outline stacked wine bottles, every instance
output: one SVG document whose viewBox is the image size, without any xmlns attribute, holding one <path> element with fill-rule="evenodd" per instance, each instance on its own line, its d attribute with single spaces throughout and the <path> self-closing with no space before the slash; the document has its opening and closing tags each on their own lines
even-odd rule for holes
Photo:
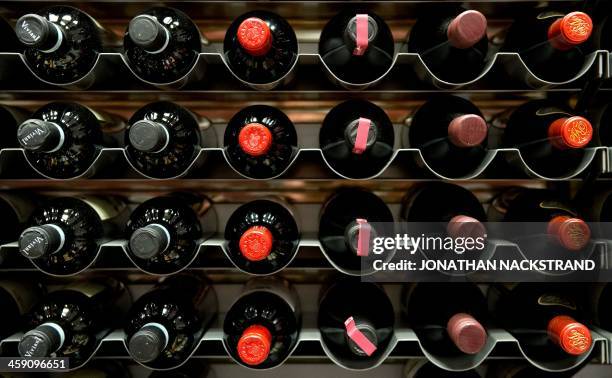
<svg viewBox="0 0 612 378">
<path fill-rule="evenodd" d="M 453 377 L 512 378 L 612 375 L 612 272 L 610 268 L 611 170 L 610 21 L 612 6 L 603 1 L 500 2 L 495 0 L 461 4 L 447 1 L 335 2 L 175 2 L 103 1 L 82 3 L 8 2 L 0 8 L 0 210 L 0 320 L 0 372 L 95 377 L 242 377 L 265 374 L 284 376 Z M 516 271 L 496 268 L 516 262 Z"/>
</svg>

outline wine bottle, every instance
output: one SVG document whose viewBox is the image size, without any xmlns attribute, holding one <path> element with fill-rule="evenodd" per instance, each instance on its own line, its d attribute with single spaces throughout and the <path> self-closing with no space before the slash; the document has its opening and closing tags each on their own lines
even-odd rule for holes
<svg viewBox="0 0 612 378">
<path fill-rule="evenodd" d="M 26 14 L 17 20 L 15 30 L 18 39 L 24 47 L 23 54 L 26 62 L 30 69 L 41 79 L 54 84 L 70 84 L 84 78 L 94 68 L 100 53 L 104 52 L 103 43 L 115 39 L 113 35 L 105 29 L 89 15 L 82 11 L 73 7 L 56 5 L 44 9 L 36 13 Z"/>
<path fill-rule="evenodd" d="M 383 355 L 392 338 L 394 330 L 394 317 L 393 308 L 386 294 L 381 287 L 373 283 L 347 279 L 337 282 L 322 292 L 319 308 L 318 319 L 318 327 L 321 333 L 322 341 L 326 346 L 327 350 L 344 366 L 353 369 L 362 369 L 371 368 L 373 363 Z"/>
<path fill-rule="evenodd" d="M 336 106 L 326 115 L 319 133 L 319 145 L 327 162 L 340 174 L 352 178 L 367 178 L 380 172 L 389 162 L 393 154 L 394 142 L 394 130 L 391 121 L 383 109 L 372 103 L 364 100 L 348 100 Z"/>
<path fill-rule="evenodd" d="M 98 197 L 59 197 L 48 200 L 33 212 L 28 222 L 29 227 L 22 232 L 18 241 L 18 246 L 21 254 L 29 259 L 37 268 L 46 273 L 54 275 L 72 275 L 84 269 L 93 263 L 97 255 L 99 247 L 103 239 L 117 235 L 126 213 L 126 206 L 121 200 L 111 197 L 104 198 Z"/>
<path fill-rule="evenodd" d="M 552 284 L 539 282 L 536 284 L 524 283 L 507 286 L 498 285 L 489 288 L 489 297 L 495 320 L 519 341 L 521 348 L 532 360 L 553 361 L 581 355 L 591 351 L 593 342 L 590 330 L 583 324 L 579 322 L 583 315 L 577 287 L 556 283 Z"/>
<path fill-rule="evenodd" d="M 0 131 L 0 148 L 17 148 L 19 145 L 15 137 L 19 125 L 27 119 L 30 113 L 23 109 L 15 107 L 3 105 L 0 105 L 0 122 L 4 125 Z"/>
<path fill-rule="evenodd" d="M 465 188 L 454 184 L 439 182 L 433 182 L 423 185 L 417 185 L 410 190 L 402 201 L 401 217 L 403 221 L 409 222 L 409 233 L 414 233 L 419 227 L 423 227 L 426 233 L 438 233 L 452 237 L 486 237 L 486 229 L 482 222 L 486 221 L 486 215 L 482 205 L 477 197 L 471 192 Z"/>
<path fill-rule="evenodd" d="M 560 245 L 564 250 L 575 251 L 583 250 L 590 244 L 591 231 L 590 226 L 579 216 L 572 206 L 563 201 L 556 193 L 543 189 L 531 189 L 515 187 L 503 192 L 494 199 L 489 209 L 490 219 L 506 222 L 512 222 L 511 226 L 505 227 L 503 237 L 512 239 L 523 245 L 534 248 L 533 241 L 543 238 L 544 245 L 539 247 L 550 253 Z"/>
<path fill-rule="evenodd" d="M 17 280 L 0 280 L 0 303 L 3 313 L 3 321 L 0 325 L 0 339 L 3 339 L 13 334 L 25 326 L 25 316 L 40 299 L 44 292 L 43 287 L 39 284 L 31 281 Z"/>
<path fill-rule="evenodd" d="M 217 218 L 210 201 L 206 198 L 186 193 L 174 193 L 150 199 L 141 204 L 133 211 L 126 225 L 128 244 L 128 252 L 133 261 L 142 269 L 148 272 L 156 274 L 167 274 L 179 271 L 187 266 L 194 258 L 198 251 L 201 242 L 212 234 L 216 227 Z"/>
<path fill-rule="evenodd" d="M 225 153 L 230 165 L 241 174 L 250 178 L 264 179 L 278 176 L 288 168 L 297 151 L 297 135 L 294 125 L 286 115 L 278 109 L 264 105 L 254 105 L 244 108 L 231 118 L 226 128 L 224 136 Z"/>
<path fill-rule="evenodd" d="M 224 56 L 229 67 L 238 78 L 258 89 L 271 89 L 276 86 L 277 82 L 288 74 L 295 64 L 298 52 L 298 45 L 296 36 L 291 26 L 285 19 L 274 13 L 262 10 L 258 10 L 243 14 L 234 20 L 226 32 L 223 46 L 224 50 Z"/>
<path fill-rule="evenodd" d="M 372 271 L 368 262 L 368 256 L 377 256 L 370 253 L 372 243 L 375 238 L 383 235 L 385 230 L 384 224 L 393 224 L 394 220 L 392 213 L 384 201 L 371 192 L 356 188 L 344 188 L 333 194 L 323 205 L 320 215 L 318 237 L 327 256 L 340 270 L 350 273 L 368 273 Z"/>
<path fill-rule="evenodd" d="M 440 283 L 422 283 L 408 286 L 404 292 L 402 301 L 405 315 L 411 327 L 416 333 L 422 346 L 431 354 L 441 357 L 458 357 L 466 355 L 475 355 L 482 351 L 487 342 L 487 302 L 481 290 L 475 284 L 454 282 L 452 285 Z"/>
<path fill-rule="evenodd" d="M 493 127 L 504 128 L 503 143 L 505 147 L 518 148 L 524 161 L 535 171 L 542 175 L 553 177 L 561 177 L 581 162 L 584 157 L 584 148 L 590 144 L 593 134 L 593 128 L 590 122 L 585 118 L 577 115 L 564 105 L 548 100 L 534 100 L 526 103 L 517 108 L 498 115 L 492 122 Z"/>
<path fill-rule="evenodd" d="M 289 264 L 296 255 L 300 237 L 300 232 L 293 213 L 282 200 L 270 199 L 261 199 L 249 202 L 241 206 L 233 212 L 226 224 L 225 233 L 225 239 L 227 243 L 227 251 L 235 265 L 246 272 L 254 274 L 272 274 Z"/>
<path fill-rule="evenodd" d="M 431 362 L 418 360 L 409 360 L 405 366 L 403 378 L 428 378 L 432 377 L 441 378 L 484 378 L 484 375 L 474 369 L 463 371 L 453 371 L 445 370 Z"/>
<path fill-rule="evenodd" d="M 96 349 L 101 339 L 109 333 L 117 324 L 117 320 L 121 318 L 122 307 L 129 302 L 129 296 L 123 284 L 111 278 L 92 277 L 86 280 L 77 281 L 47 295 L 32 309 L 28 316 L 28 329 L 21 338 L 17 348 L 21 357 L 28 358 L 69 358 L 69 367 L 75 368 L 87 361 Z"/>
<path fill-rule="evenodd" d="M 504 43 L 503 50 L 518 53 L 527 66 L 535 75 L 544 80 L 559 82 L 570 80 L 584 67 L 586 57 L 593 49 L 588 42 L 593 30 L 593 23 L 589 15 L 578 11 L 566 13 L 550 9 L 539 9 L 535 12 L 531 12 L 513 23 L 507 33 Z"/>
<path fill-rule="evenodd" d="M 194 68 L 202 47 L 202 38 L 197 26 L 186 14 L 176 9 L 167 7 L 154 7 L 142 13 L 130 20 L 123 42 L 125 55 L 132 70 L 142 79 L 155 84 L 168 84 L 181 80 Z"/>
<path fill-rule="evenodd" d="M 394 40 L 390 29 L 383 19 L 371 11 L 350 10 L 337 14 L 326 24 L 319 39 L 319 53 L 325 64 L 336 77 L 351 84 L 364 84 L 369 83 L 383 76 L 392 67 L 394 56 Z"/>
<path fill-rule="evenodd" d="M 486 62 L 488 50 L 487 25 L 487 18 L 477 10 L 467 10 L 459 6 L 451 6 L 442 8 L 437 8 L 419 18 L 410 31 L 408 42 L 408 50 L 413 53 L 418 53 L 430 71 L 440 79 L 450 82 L 457 83 L 467 82 L 476 78 L 483 72 Z"/>
<path fill-rule="evenodd" d="M 122 123 L 117 117 L 96 111 L 76 103 L 52 102 L 38 109 L 31 118 L 25 121 L 17 129 L 17 139 L 21 147 L 25 150 L 26 158 L 31 165 L 42 174 L 52 178 L 61 179 L 75 178 L 86 173 L 96 159 L 103 146 L 112 146 L 112 142 L 106 134 L 122 128 Z"/>
<path fill-rule="evenodd" d="M 435 171 L 448 177 L 459 177 L 464 176 L 475 170 L 482 163 L 487 151 L 487 140 L 488 126 L 479 109 L 468 100 L 457 96 L 443 95 L 431 99 L 417 109 L 411 118 L 410 126 L 403 136 L 403 143 L 406 147 L 419 148 L 426 163 Z"/>
<path fill-rule="evenodd" d="M 170 102 L 163 101 L 149 104 L 137 111 L 129 120 L 125 136 L 125 146 L 126 154 L 130 162 L 139 172 L 154 178 L 172 178 L 185 174 L 188 169 L 192 167 L 203 146 L 213 146 L 217 143 L 213 128 L 200 129 L 198 117 L 187 109 Z"/>
<path fill-rule="evenodd" d="M 224 341 L 225 346 L 232 358 L 242 365 L 257 369 L 268 369 L 279 365 L 286 359 L 297 344 L 301 322 L 300 307 L 297 294 L 288 282 L 275 279 L 260 279 L 250 281 L 246 284 L 242 293 L 227 312 L 223 323 Z"/>
<path fill-rule="evenodd" d="M 167 369 L 179 366 L 187 359 L 198 344 L 203 334 L 209 327 L 217 312 L 217 297 L 213 288 L 199 276 L 188 274 L 180 274 L 165 278 L 150 291 L 141 296 L 134 304 L 130 310 L 124 327 L 126 335 L 129 352 L 133 359 L 150 367 L 158 369 Z"/>
</svg>

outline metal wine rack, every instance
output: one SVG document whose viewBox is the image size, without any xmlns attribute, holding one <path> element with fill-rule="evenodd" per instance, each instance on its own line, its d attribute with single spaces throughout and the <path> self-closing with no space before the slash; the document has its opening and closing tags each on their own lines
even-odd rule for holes
<svg viewBox="0 0 612 378">
<path fill-rule="evenodd" d="M 404 42 L 409 29 L 421 12 L 453 1 L 396 0 L 387 2 L 365 1 L 200 1 L 166 1 L 164 5 L 179 8 L 193 18 L 207 40 L 194 71 L 176 82 L 154 85 L 142 80 L 129 69 L 118 45 L 106 46 L 93 70 L 82 80 L 59 87 L 40 80 L 30 71 L 19 52 L 0 52 L 0 104 L 21 107 L 31 111 L 53 100 L 75 101 L 128 118 L 141 106 L 159 100 L 174 101 L 205 117 L 218 134 L 217 146 L 222 146 L 223 129 L 233 114 L 249 104 L 268 104 L 284 110 L 296 125 L 300 148 L 288 170 L 272 180 L 247 180 L 231 168 L 221 147 L 204 148 L 198 160 L 207 155 L 205 165 L 180 177 L 164 180 L 149 179 L 131 167 L 122 148 L 104 148 L 89 171 L 74 180 L 48 180 L 29 165 L 21 149 L 0 150 L 0 191 L 25 191 L 46 195 L 70 195 L 83 192 L 143 198 L 185 189 L 209 196 L 218 207 L 220 233 L 202 243 L 187 270 L 204 273 L 214 284 L 220 300 L 220 314 L 192 352 L 192 359 L 206 361 L 231 377 L 298 376 L 307 369 L 321 376 L 345 377 L 345 373 L 327 353 L 316 325 L 319 292 L 323 281 L 338 273 L 323 251 L 316 236 L 318 213 L 322 202 L 336 189 L 345 186 L 368 187 L 388 203 L 396 216 L 403 194 L 417 182 L 442 179 L 455 181 L 475 192 L 483 202 L 504 187 L 515 185 L 538 188 L 549 187 L 568 197 L 582 186 L 597 181 L 605 182 L 612 171 L 612 147 L 590 147 L 581 163 L 560 177 L 548 177 L 530 168 L 516 148 L 492 148 L 481 165 L 464 177 L 446 177 L 430 168 L 419 150 L 401 148 L 401 134 L 412 111 L 434 94 L 442 92 L 461 95 L 475 102 L 489 120 L 495 114 L 531 99 L 552 98 L 570 102 L 578 112 L 596 117 L 612 99 L 611 54 L 603 42 L 612 12 L 612 2 L 593 0 L 553 0 L 548 3 L 589 11 L 598 26 L 592 51 L 574 78 L 563 82 L 550 82 L 533 74 L 518 54 L 498 51 L 505 27 L 523 10 L 540 4 L 529 0 L 474 0 L 465 5 L 481 11 L 490 18 L 490 61 L 482 72 L 467 83 L 453 83 L 434 76 L 418 54 L 408 53 Z M 282 366 L 268 373 L 247 370 L 231 362 L 223 344 L 222 320 L 243 282 L 252 277 L 236 268 L 227 256 L 222 235 L 225 220 L 238 204 L 267 195 L 282 196 L 298 209 L 302 223 L 302 237 L 296 259 L 275 275 L 295 283 L 304 312 L 299 342 Z M 612 353 L 612 334 L 600 329 L 593 330 L 594 346 L 587 356 L 559 361 L 543 361 L 526 354 L 513 336 L 499 328 L 489 329 L 490 339 L 483 352 L 465 359 L 440 358 L 423 349 L 416 334 L 400 317 L 400 284 L 389 283 L 383 286 L 394 305 L 397 318 L 393 341 L 375 369 L 365 372 L 350 371 L 347 377 L 399 377 L 406 361 L 428 361 L 452 371 L 461 371 L 505 360 L 519 360 L 547 371 L 558 372 L 586 365 L 598 378 L 611 375 Z M 366 99 L 382 107 L 393 121 L 396 132 L 395 154 L 386 167 L 369 179 L 350 180 L 338 174 L 328 165 L 318 145 L 318 129 L 328 109 L 350 98 Z M 290 74 L 295 80 L 270 91 L 260 91 L 235 76 L 224 61 L 222 37 L 232 20 L 244 12 L 263 8 L 287 18 L 295 29 L 299 43 L 299 56 Z M 370 8 L 389 23 L 396 41 L 394 65 L 382 76 L 370 83 L 356 85 L 340 81 L 326 66 L 317 52 L 318 35 L 328 19 L 349 5 Z M 85 271 L 73 277 L 46 277 L 16 251 L 14 242 L 0 247 L 0 276 L 8 277 L 26 276 L 53 286 L 90 274 L 114 275 L 126 282 L 133 297 L 138 297 L 160 277 L 141 272 L 125 253 L 125 240 L 113 240 L 103 244 L 94 263 Z M 131 17 L 157 3 L 139 0 L 67 1 L 60 2 L 82 9 L 120 36 Z M 118 329 L 103 337 L 91 359 L 95 362 L 113 359 L 127 363 L 135 377 L 146 377 L 149 370 L 133 362 L 126 351 L 124 331 Z M 51 5 L 51 1 L 1 1 L 0 15 L 13 22 L 21 15 Z M 611 261 L 609 241 L 596 241 L 593 253 L 604 267 Z M 15 356 L 18 333 L 0 342 L 2 356 Z M 500 241 L 498 247 L 521 254 L 519 246 Z M 104 168 L 106 160 L 113 160 L 112 171 Z M 205 70 L 201 81 L 190 77 Z"/>
</svg>

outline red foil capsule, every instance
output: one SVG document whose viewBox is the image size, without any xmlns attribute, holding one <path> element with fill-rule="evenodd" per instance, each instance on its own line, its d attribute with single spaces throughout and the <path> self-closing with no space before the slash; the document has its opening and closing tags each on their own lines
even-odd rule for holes
<svg viewBox="0 0 612 378">
<path fill-rule="evenodd" d="M 268 357 L 270 352 L 272 341 L 272 336 L 270 331 L 265 327 L 261 325 L 251 325 L 243 331 L 237 345 L 237 352 L 241 361 L 248 365 L 258 365 L 264 362 Z"/>
<path fill-rule="evenodd" d="M 592 337 L 588 328 L 571 317 L 565 315 L 561 315 L 553 318 L 549 321 L 547 329 L 550 338 L 566 352 L 572 355 L 580 355 L 589 351 L 592 344 Z"/>
<path fill-rule="evenodd" d="M 238 41 L 241 47 L 248 53 L 253 56 L 262 56 L 268 53 L 272 46 L 272 36 L 270 28 L 264 20 L 256 17 L 250 17 L 243 21 L 238 28 L 237 35 Z"/>
<path fill-rule="evenodd" d="M 263 226 L 252 226 L 243 233 L 239 241 L 239 248 L 243 256 L 250 261 L 259 261 L 264 259 L 269 256 L 272 250 L 273 242 L 273 236 L 269 229 Z"/>
</svg>

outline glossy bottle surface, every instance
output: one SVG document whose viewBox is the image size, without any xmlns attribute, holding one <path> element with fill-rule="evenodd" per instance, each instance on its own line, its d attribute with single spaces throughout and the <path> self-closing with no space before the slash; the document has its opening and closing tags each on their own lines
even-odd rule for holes
<svg viewBox="0 0 612 378">
<path fill-rule="evenodd" d="M 192 195 L 179 193 L 153 198 L 144 202 L 132 212 L 126 226 L 126 238 L 128 238 L 128 251 L 139 267 L 149 272 L 157 274 L 166 274 L 178 271 L 187 266 L 193 259 L 205 234 L 202 225 L 204 215 L 211 210 L 211 203 L 207 199 Z"/>
<path fill-rule="evenodd" d="M 130 309 L 125 326 L 128 348 L 132 357 L 142 363 L 152 367 L 166 369 L 174 367 L 185 361 L 196 346 L 217 310 L 216 295 L 210 286 L 200 278 L 193 275 L 181 274 L 166 278 L 153 289 L 139 298 Z"/>
<path fill-rule="evenodd" d="M 372 103 L 364 100 L 348 100 L 336 106 L 326 115 L 319 133 L 319 145 L 327 162 L 339 173 L 351 178 L 366 178 L 377 174 L 387 165 L 393 154 L 394 142 L 394 130 L 391 121 L 383 109 Z"/>
<path fill-rule="evenodd" d="M 240 363 L 251 368 L 262 369 L 270 368 L 279 365 L 288 355 L 297 343 L 300 324 L 300 319 L 296 308 L 282 296 L 272 290 L 260 290 L 250 291 L 239 298 L 232 306 L 226 315 L 223 326 L 225 344 L 232 356 Z"/>
<path fill-rule="evenodd" d="M 104 236 L 111 237 L 111 235 L 105 235 L 105 229 L 110 230 L 108 226 L 119 213 L 123 211 L 123 204 L 113 199 L 97 199 L 93 197 L 81 199 L 70 197 L 61 197 L 49 200 L 34 211 L 28 223 L 29 227 L 21 233 L 18 244 L 21 253 L 32 261 L 38 268 L 47 273 L 55 275 L 68 275 L 76 273 L 90 265 L 97 255 L 99 244 Z"/>
<path fill-rule="evenodd" d="M 202 44 L 199 29 L 186 14 L 176 9 L 164 7 L 155 7 L 144 12 L 131 20 L 124 36 L 124 52 L 132 69 L 138 76 L 147 81 L 157 84 L 163 84 L 175 82 L 189 73 L 196 63 Z"/>
<path fill-rule="evenodd" d="M 226 156 L 233 168 L 243 175 L 252 178 L 262 179 L 275 177 L 283 172 L 290 164 L 297 151 L 297 135 L 294 125 L 286 115 L 278 109 L 264 105 L 254 105 L 244 108 L 231 118 L 226 128 L 224 136 L 224 143 Z"/>
<path fill-rule="evenodd" d="M 21 356 L 26 357 L 68 357 L 71 368 L 85 362 L 95 350 L 100 340 L 117 324 L 120 314 L 115 304 L 125 293 L 125 287 L 120 283 L 113 280 L 88 279 L 87 281 L 78 281 L 59 290 L 51 292 L 36 305 L 28 315 L 28 328 L 20 341 L 18 349 Z"/>
<path fill-rule="evenodd" d="M 144 174 L 156 178 L 169 178 L 181 175 L 192 165 L 201 148 L 201 135 L 198 121 L 195 115 L 188 110 L 176 104 L 164 101 L 149 104 L 137 111 L 130 119 L 125 134 L 125 142 L 127 155 L 134 167 Z"/>
<path fill-rule="evenodd" d="M 20 41 L 25 46 L 24 55 L 27 63 L 32 71 L 42 79 L 55 84 L 67 84 L 78 80 L 82 78 L 93 69 L 99 54 L 103 51 L 101 29 L 100 25 L 87 14 L 75 8 L 66 6 L 52 6 L 34 14 L 24 16 L 18 20 L 15 30 Z"/>
<path fill-rule="evenodd" d="M 439 79 L 455 83 L 467 82 L 476 79 L 484 70 L 488 51 L 487 26 L 487 21 L 484 15 L 477 11 L 452 6 L 447 8 L 437 9 L 418 18 L 416 24 L 411 28 L 408 45 L 409 52 L 419 53 L 426 65 Z"/>
<path fill-rule="evenodd" d="M 482 163 L 487 151 L 487 136 L 488 126 L 480 110 L 468 100 L 455 96 L 448 95 L 435 97 L 426 102 L 412 116 L 408 132 L 404 137 L 404 145 L 420 149 L 426 163 L 437 172 L 448 177 L 462 177 L 474 171 Z"/>
<path fill-rule="evenodd" d="M 286 20 L 274 13 L 266 11 L 254 11 L 243 14 L 233 21 L 226 33 L 224 41 L 224 54 L 227 63 L 234 74 L 248 83 L 257 84 L 270 84 L 284 77 L 293 67 L 297 58 L 298 46 L 296 35 L 291 26 Z"/>
<path fill-rule="evenodd" d="M 575 12 L 565 13 L 549 9 L 545 9 L 516 21 L 510 28 L 506 37 L 503 49 L 509 51 L 517 52 L 531 71 L 541 79 L 556 82 L 561 82 L 569 80 L 576 76 L 586 63 L 586 56 L 594 50 L 589 40 L 593 29 L 593 23 L 589 16 L 582 12 Z"/>
<path fill-rule="evenodd" d="M 523 158 L 530 167 L 540 174 L 551 177 L 560 177 L 572 171 L 581 162 L 585 155 L 585 148 L 590 144 L 593 134 L 593 127 L 587 119 L 576 115 L 573 111 L 566 106 L 547 100 L 534 100 L 526 103 L 514 110 L 505 122 L 504 144 L 508 147 L 514 147 L 519 149 Z"/>
<path fill-rule="evenodd" d="M 321 333 L 323 341 L 331 353 L 345 366 L 357 369 L 363 369 L 371 366 L 384 353 L 392 338 L 394 327 L 394 315 L 391 303 L 382 288 L 375 284 L 353 280 L 344 280 L 333 285 L 323 294 L 320 304 L 318 316 L 318 327 Z M 355 326 L 374 347 L 373 351 L 366 351 L 350 337 L 345 323 L 349 318 L 353 319 Z"/>
<path fill-rule="evenodd" d="M 318 237 L 326 253 L 333 262 L 341 268 L 353 272 L 361 271 L 363 267 L 367 266 L 362 257 L 358 255 L 359 224 L 357 220 L 364 220 L 371 225 L 370 238 L 383 236 L 384 230 L 376 228 L 376 224 L 383 223 L 392 224 L 394 220 L 393 215 L 385 203 L 373 193 L 364 190 L 353 188 L 348 188 L 340 190 L 327 200 L 321 212 L 318 233 Z M 372 258 L 377 259 L 381 257 L 372 254 Z M 364 254 L 370 254 L 370 251 L 360 251 Z"/>
<path fill-rule="evenodd" d="M 333 17 L 324 27 L 319 42 L 319 53 L 325 63 L 335 76 L 344 81 L 354 84 L 364 84 L 376 80 L 385 74 L 392 66 L 394 55 L 394 41 L 390 29 L 383 19 L 372 12 L 354 10 L 343 12 Z M 357 34 L 366 31 L 363 36 Z M 362 29 L 360 22 L 366 27 Z"/>
<path fill-rule="evenodd" d="M 255 274 L 269 274 L 285 267 L 294 257 L 297 252 L 300 235 L 297 224 L 291 212 L 279 202 L 268 200 L 256 200 L 243 205 L 233 212 L 226 225 L 225 234 L 228 252 L 232 256 L 234 263 L 247 272 Z"/>
<path fill-rule="evenodd" d="M 103 143 L 103 134 L 101 121 L 93 111 L 76 103 L 66 103 L 54 102 L 46 105 L 36 111 L 31 118 L 20 125 L 18 130 L 17 137 L 21 147 L 25 149 L 27 159 L 35 168 L 47 176 L 60 179 L 75 177 L 85 173 L 93 163 Z"/>
</svg>

